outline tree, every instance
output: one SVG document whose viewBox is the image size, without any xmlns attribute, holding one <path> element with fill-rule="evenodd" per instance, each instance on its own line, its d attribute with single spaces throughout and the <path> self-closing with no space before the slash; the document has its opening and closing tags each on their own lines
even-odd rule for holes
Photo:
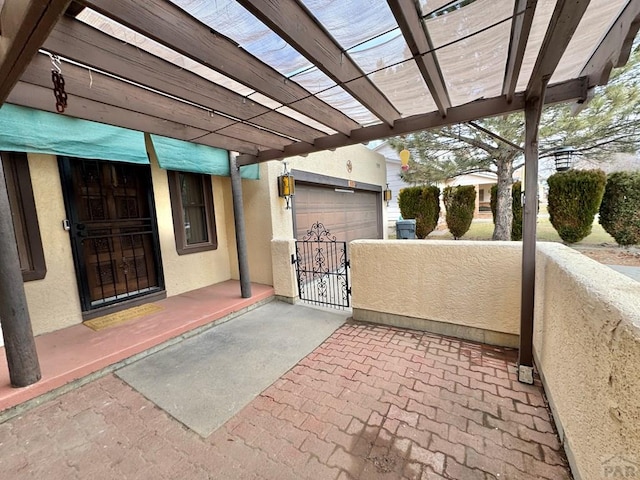
<svg viewBox="0 0 640 480">
<path fill-rule="evenodd" d="M 521 112 L 506 116 L 489 118 L 473 122 L 421 132 L 390 140 L 390 144 L 399 151 L 406 147 L 411 153 L 410 169 L 402 175 L 405 181 L 415 184 L 428 184 L 439 183 L 456 176 L 483 171 L 495 172 L 498 178 L 498 191 L 496 207 L 496 219 L 493 240 L 509 240 L 511 236 L 512 215 L 511 204 L 511 190 L 513 182 L 513 172 L 522 165 L 524 160 L 520 146 L 524 140 L 524 117 Z M 540 126 L 540 156 L 549 155 L 555 147 L 572 146 L 592 162 L 601 162 L 614 152 L 635 152 L 640 141 L 640 124 L 637 112 L 640 105 L 640 49 L 635 49 L 626 67 L 615 71 L 609 84 L 605 87 L 598 89 L 596 95 L 578 115 L 573 115 L 571 105 L 559 105 L 548 107 L 544 110 Z"/>
<path fill-rule="evenodd" d="M 518 241 L 522 240 L 522 222 L 523 218 L 521 181 L 515 181 L 512 186 L 512 216 L 511 241 Z M 491 186 L 490 195 L 490 206 L 492 214 L 493 222 L 495 225 L 496 219 L 497 191 L 497 185 Z"/>
</svg>

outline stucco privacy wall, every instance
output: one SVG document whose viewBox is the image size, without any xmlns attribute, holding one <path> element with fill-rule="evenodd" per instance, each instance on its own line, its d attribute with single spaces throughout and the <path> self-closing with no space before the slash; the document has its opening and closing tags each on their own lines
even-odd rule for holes
<svg viewBox="0 0 640 480">
<path fill-rule="evenodd" d="M 516 242 L 472 242 L 468 241 L 398 240 L 383 241 L 369 240 L 357 240 L 350 243 L 353 316 L 355 320 L 370 321 L 432 331 L 487 343 L 516 346 L 519 332 L 521 281 L 521 245 Z"/>
<path fill-rule="evenodd" d="M 82 318 L 74 264 L 69 239 L 69 233 L 62 228 L 62 220 L 67 218 L 64 203 L 57 159 L 55 155 L 27 154 L 47 271 L 45 279 L 25 282 L 25 291 L 34 333 L 37 335 L 81 323 Z M 218 250 L 179 256 L 176 251 L 167 176 L 166 171 L 159 168 L 151 154 L 151 168 L 162 260 L 167 294 L 170 296 L 229 279 L 230 275 L 229 251 L 227 243 L 226 200 L 225 192 L 230 190 L 229 180 L 221 177 L 212 177 L 212 182 L 218 239 Z"/>
<path fill-rule="evenodd" d="M 273 239 L 271 243 L 271 247 L 273 254 L 273 266 L 274 270 L 273 279 L 273 285 L 275 294 L 282 300 L 294 303 L 298 296 L 297 278 L 292 265 L 291 259 L 295 252 L 295 239 Z"/>
<path fill-rule="evenodd" d="M 640 284 L 615 271 L 592 260 L 561 244 L 540 243 L 538 247 L 537 266 L 534 347 L 536 362 L 541 372 L 553 413 L 575 477 L 579 479 L 614 478 L 610 470 L 607 478 L 605 467 L 618 466 L 630 461 L 640 465 Z"/>
</svg>

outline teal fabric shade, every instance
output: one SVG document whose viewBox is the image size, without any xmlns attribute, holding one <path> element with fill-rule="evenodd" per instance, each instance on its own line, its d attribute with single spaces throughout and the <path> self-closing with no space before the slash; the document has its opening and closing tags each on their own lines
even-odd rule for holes
<svg viewBox="0 0 640 480">
<path fill-rule="evenodd" d="M 150 135 L 160 168 L 170 170 L 197 173 L 220 176 L 230 176 L 228 151 L 212 147 L 156 135 Z M 242 178 L 253 179 L 259 179 L 259 165 L 244 166 L 240 168 Z"/>
<path fill-rule="evenodd" d="M 123 128 L 75 118 L 39 110 L 9 104 L 5 104 L 0 109 L 0 150 L 49 154 L 91 159 L 106 160 L 145 164 L 149 163 L 144 140 L 144 133 Z"/>
<path fill-rule="evenodd" d="M 259 168 L 259 164 L 253 164 L 251 165 L 241 166 L 240 169 L 241 178 L 258 180 L 260 177 Z"/>
</svg>

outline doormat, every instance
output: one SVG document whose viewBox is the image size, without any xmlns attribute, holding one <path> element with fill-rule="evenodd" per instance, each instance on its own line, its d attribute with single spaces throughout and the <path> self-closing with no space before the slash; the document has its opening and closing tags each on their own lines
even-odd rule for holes
<svg viewBox="0 0 640 480">
<path fill-rule="evenodd" d="M 141 317 L 163 310 L 163 307 L 155 304 L 145 304 L 103 316 L 92 319 L 84 322 L 84 325 L 95 331 L 97 331 L 115 326 L 136 318 Z"/>
</svg>

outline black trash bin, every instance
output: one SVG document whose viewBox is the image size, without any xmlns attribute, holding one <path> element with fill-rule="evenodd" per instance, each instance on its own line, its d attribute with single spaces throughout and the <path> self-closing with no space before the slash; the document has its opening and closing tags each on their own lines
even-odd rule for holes
<svg viewBox="0 0 640 480">
<path fill-rule="evenodd" d="M 396 223 L 396 239 L 416 239 L 416 219 L 409 219 L 407 220 L 398 220 Z"/>
</svg>

